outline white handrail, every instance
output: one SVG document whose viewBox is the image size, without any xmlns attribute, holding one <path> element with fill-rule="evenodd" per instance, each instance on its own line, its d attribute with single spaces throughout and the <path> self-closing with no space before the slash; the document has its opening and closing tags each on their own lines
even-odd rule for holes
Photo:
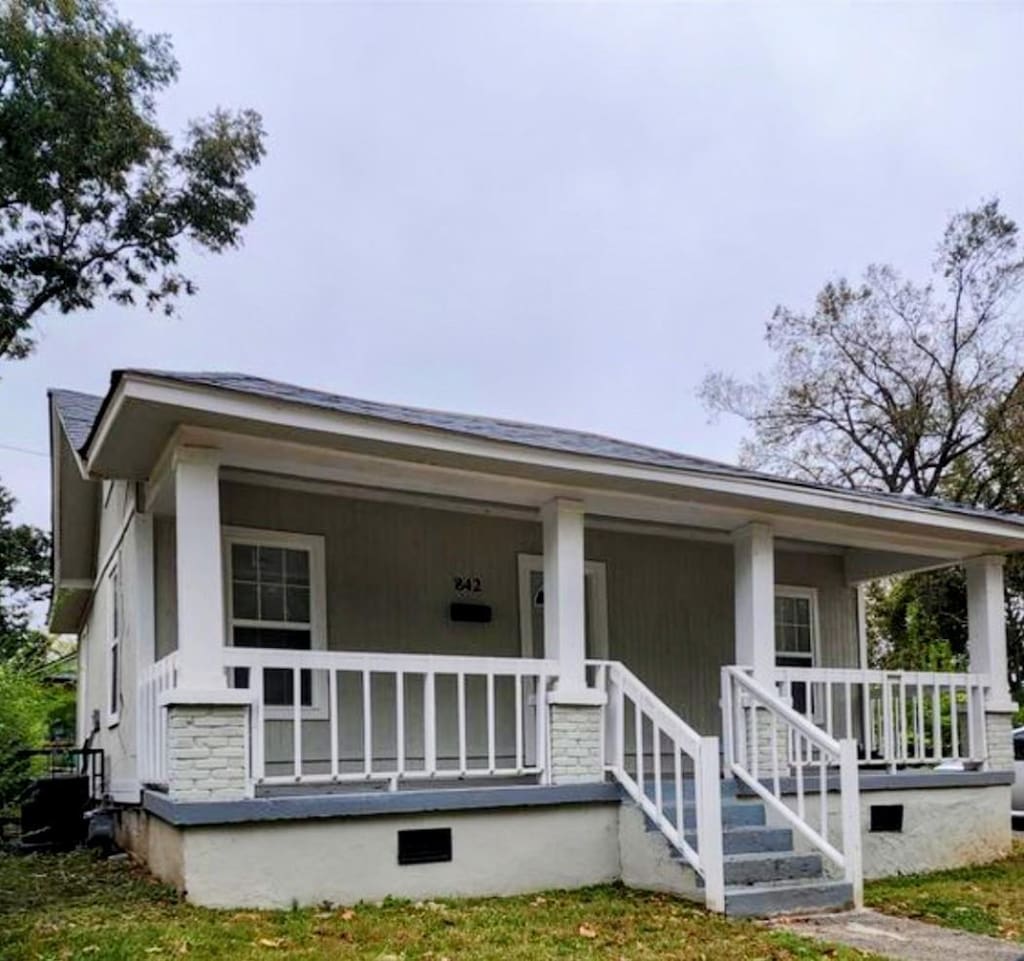
<svg viewBox="0 0 1024 961">
<path fill-rule="evenodd" d="M 983 763 L 987 755 L 984 713 L 989 680 L 986 675 L 924 671 L 898 671 L 852 668 L 775 668 L 772 677 L 782 699 L 795 705 L 805 718 L 830 735 L 854 738 L 859 744 L 860 764 L 883 764 L 893 770 L 900 766 L 929 765 L 961 760 Z"/>
<path fill-rule="evenodd" d="M 620 662 L 587 661 L 595 686 L 608 694 L 604 715 L 605 766 L 663 835 L 703 879 L 708 909 L 724 912 L 725 903 L 719 748 L 718 738 L 700 736 Z M 686 783 L 692 782 L 692 804 L 687 803 Z M 693 811 L 695 824 L 687 824 L 689 812 Z M 626 732 L 631 723 L 631 738 Z M 632 769 L 629 761 L 632 746 Z"/>
<path fill-rule="evenodd" d="M 856 906 L 862 905 L 863 890 L 857 746 L 852 738 L 837 740 L 779 698 L 777 694 L 755 681 L 746 668 L 727 666 L 722 670 L 722 706 L 726 772 L 738 778 L 837 867 L 852 886 Z M 829 768 L 839 766 L 840 830 L 836 844 L 829 823 Z M 808 794 L 817 792 L 817 827 L 807 805 Z M 783 800 L 791 775 L 794 785 L 794 808 Z M 817 769 L 817 783 L 808 782 L 805 773 L 810 769 Z"/>
<path fill-rule="evenodd" d="M 257 784 L 332 783 L 384 781 L 394 790 L 401 781 L 532 776 L 547 782 L 547 697 L 550 684 L 559 674 L 556 660 L 340 651 L 298 651 L 226 647 L 222 659 L 232 686 L 252 688 L 251 743 L 253 776 Z M 439 693 L 439 683 L 452 687 L 447 694 Z"/>
</svg>

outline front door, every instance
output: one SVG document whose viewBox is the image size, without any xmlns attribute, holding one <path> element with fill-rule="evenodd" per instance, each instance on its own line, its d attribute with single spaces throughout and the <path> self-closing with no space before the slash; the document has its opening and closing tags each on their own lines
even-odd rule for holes
<svg viewBox="0 0 1024 961">
<path fill-rule="evenodd" d="M 519 601 L 521 653 L 524 658 L 544 658 L 544 605 L 543 556 L 520 554 L 519 559 Z M 606 570 L 604 562 L 586 561 L 585 566 L 585 611 L 586 655 L 588 659 L 606 659 L 608 655 Z M 527 765 L 536 764 L 536 721 L 534 711 L 527 710 L 525 715 L 524 736 Z M 527 705 L 534 705 L 536 692 L 531 690 L 527 692 Z"/>
</svg>

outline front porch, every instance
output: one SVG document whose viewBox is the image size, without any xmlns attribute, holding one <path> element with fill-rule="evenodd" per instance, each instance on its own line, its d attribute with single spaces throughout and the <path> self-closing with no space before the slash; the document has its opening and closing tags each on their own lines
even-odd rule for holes
<svg viewBox="0 0 1024 961">
<path fill-rule="evenodd" d="M 430 498 L 382 488 L 339 486 L 235 467 L 225 451 L 176 449 L 164 485 L 154 487 L 153 555 L 157 658 L 140 669 L 137 696 L 138 781 L 174 804 L 214 804 L 326 794 L 435 792 L 441 789 L 520 790 L 611 784 L 634 803 L 693 875 L 711 907 L 725 907 L 729 856 L 723 849 L 722 778 L 750 792 L 772 821 L 822 857 L 826 868 L 859 898 L 862 870 L 858 769 L 890 773 L 952 766 L 985 772 L 1010 767 L 1000 557 L 968 560 L 972 674 L 869 671 L 858 614 L 858 578 L 936 561 L 925 555 L 866 549 L 857 531 L 827 540 L 793 538 L 789 524 L 750 520 L 726 532 L 719 510 L 687 511 L 685 525 L 591 513 L 584 498 L 552 497 L 535 509 L 514 503 L 471 503 L 436 491 Z"/>
</svg>

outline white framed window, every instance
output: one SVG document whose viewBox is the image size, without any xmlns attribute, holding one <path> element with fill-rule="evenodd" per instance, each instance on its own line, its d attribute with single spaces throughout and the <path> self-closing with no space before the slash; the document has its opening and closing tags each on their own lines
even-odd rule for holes
<svg viewBox="0 0 1024 961">
<path fill-rule="evenodd" d="M 278 531 L 226 527 L 223 531 L 228 644 L 239 647 L 300 651 L 326 649 L 326 620 L 323 537 Z M 268 717 L 289 718 L 293 716 L 294 692 L 292 670 L 268 667 L 263 674 L 264 703 Z M 304 716 L 326 716 L 326 677 L 320 672 L 302 671 L 300 678 L 300 695 Z M 234 681 L 236 686 L 248 686 L 248 669 L 236 669 Z"/>
<path fill-rule="evenodd" d="M 122 645 L 124 625 L 123 592 L 120 559 L 117 555 L 106 578 L 108 607 L 109 640 L 107 654 L 107 674 L 106 713 L 108 726 L 119 724 L 122 699 L 123 652 Z"/>
<path fill-rule="evenodd" d="M 817 590 L 813 588 L 777 586 L 775 590 L 775 664 L 780 667 L 808 668 L 817 665 L 819 645 Z M 814 697 L 809 705 L 808 684 L 795 681 L 791 686 L 792 706 L 800 713 L 807 714 L 809 709 L 815 711 Z"/>
<path fill-rule="evenodd" d="M 816 588 L 777 586 L 775 590 L 775 633 L 776 665 L 782 667 L 813 667 L 818 661 L 818 598 Z"/>
</svg>

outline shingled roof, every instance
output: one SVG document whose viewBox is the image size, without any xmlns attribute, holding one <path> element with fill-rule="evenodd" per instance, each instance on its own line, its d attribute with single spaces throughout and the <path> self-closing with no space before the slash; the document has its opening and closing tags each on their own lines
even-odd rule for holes
<svg viewBox="0 0 1024 961">
<path fill-rule="evenodd" d="M 913 494 L 850 490 L 791 478 L 784 478 L 720 462 L 591 433 L 509 420 L 369 401 L 232 372 L 187 372 L 128 369 L 113 371 L 108 399 L 122 378 L 133 375 L 210 388 L 376 420 L 418 426 L 434 430 L 548 450 L 679 471 L 734 478 L 831 493 L 882 503 L 896 503 L 937 511 L 984 517 L 1024 525 L 1023 517 Z M 77 449 L 84 452 L 106 400 L 74 391 L 52 390 L 52 395 L 65 428 Z"/>
<path fill-rule="evenodd" d="M 103 403 L 103 397 L 65 389 L 51 389 L 49 393 L 68 438 L 76 451 L 81 451 L 86 444 Z"/>
</svg>

